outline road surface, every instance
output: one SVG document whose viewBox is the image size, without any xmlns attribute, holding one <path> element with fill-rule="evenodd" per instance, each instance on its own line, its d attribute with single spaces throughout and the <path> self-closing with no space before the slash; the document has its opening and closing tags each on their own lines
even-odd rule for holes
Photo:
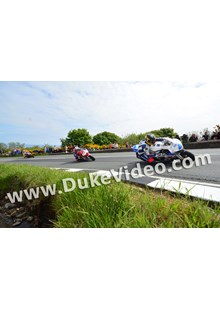
<svg viewBox="0 0 220 310">
<path fill-rule="evenodd" d="M 0 164 L 7 163 L 20 165 L 21 164 L 53 168 L 68 169 L 80 169 L 91 172 L 92 171 L 104 171 L 112 169 L 118 172 L 121 167 L 123 173 L 124 171 L 123 167 L 130 172 L 132 168 L 135 168 L 137 163 L 139 163 L 142 170 L 146 165 L 146 163 L 136 158 L 134 152 L 106 153 L 94 154 L 96 161 L 92 162 L 76 162 L 73 155 L 60 155 L 36 156 L 35 158 L 25 159 L 18 157 L 4 158 L 0 158 Z M 185 180 L 189 180 L 197 182 L 202 182 L 220 184 L 220 149 L 202 149 L 200 150 L 191 150 L 195 155 L 208 154 L 210 155 L 212 163 L 197 167 L 193 167 L 189 169 L 182 169 L 178 171 L 173 170 L 159 175 L 155 172 L 152 178 L 159 178 L 159 177 Z M 150 181 L 145 175 L 143 178 L 139 178 L 137 182 L 144 183 Z M 172 169 L 171 165 L 166 168 Z"/>
</svg>

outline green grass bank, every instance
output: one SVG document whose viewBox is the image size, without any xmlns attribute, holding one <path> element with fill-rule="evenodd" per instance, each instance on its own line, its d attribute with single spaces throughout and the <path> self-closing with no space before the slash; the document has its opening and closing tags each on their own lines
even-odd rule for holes
<svg viewBox="0 0 220 310">
<path fill-rule="evenodd" d="M 220 204 L 208 206 L 208 202 L 196 199 L 192 200 L 190 198 L 171 194 L 167 192 L 158 191 L 146 188 L 140 188 L 130 184 L 122 182 L 118 183 L 111 179 L 110 185 L 104 185 L 92 187 L 87 173 L 73 173 L 57 170 L 51 170 L 47 168 L 33 167 L 22 165 L 0 164 L 0 214 L 10 220 L 12 225 L 18 217 L 21 222 L 17 227 L 32 217 L 35 217 L 35 223 L 32 227 L 80 228 L 192 228 L 220 227 Z M 84 178 L 88 180 L 89 188 L 82 190 L 77 187 L 72 191 L 65 193 L 45 196 L 40 192 L 39 198 L 31 200 L 25 198 L 20 202 L 15 202 L 16 210 L 10 211 L 5 212 L 5 205 L 9 202 L 5 197 L 7 193 L 33 188 L 56 184 L 56 191 L 63 191 L 63 179 L 71 178 L 76 181 L 80 179 L 82 184 L 86 184 Z M 16 214 L 15 211 L 20 212 L 22 207 L 23 213 Z M 10 227 L 10 222 L 8 225 L 2 227 Z"/>
</svg>

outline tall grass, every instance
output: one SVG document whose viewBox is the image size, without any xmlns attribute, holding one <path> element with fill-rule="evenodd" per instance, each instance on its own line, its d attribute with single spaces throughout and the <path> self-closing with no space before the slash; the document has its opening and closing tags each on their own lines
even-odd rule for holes
<svg viewBox="0 0 220 310">
<path fill-rule="evenodd" d="M 196 199 L 192 200 L 188 197 L 176 196 L 172 195 L 167 192 L 140 188 L 123 182 L 117 183 L 112 180 L 110 184 L 81 190 L 77 188 L 73 191 L 45 198 L 42 196 L 38 199 L 31 201 L 23 202 L 38 209 L 41 214 L 42 210 L 46 211 L 46 216 L 50 216 L 54 227 L 77 228 L 157 228 L 191 227 L 190 228 L 220 227 L 220 207 L 218 203 L 210 209 L 207 202 Z M 62 184 L 61 180 L 66 178 L 81 179 L 89 176 L 84 173 L 72 173 L 58 170 L 52 170 L 45 168 L 1 164 L 0 167 L 0 202 L 3 202 L 4 198 L 6 192 L 56 183 L 58 188 L 62 190 Z"/>
</svg>

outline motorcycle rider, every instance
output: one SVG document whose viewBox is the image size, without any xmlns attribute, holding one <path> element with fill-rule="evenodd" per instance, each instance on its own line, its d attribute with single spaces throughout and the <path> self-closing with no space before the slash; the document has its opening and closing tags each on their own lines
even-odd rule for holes
<svg viewBox="0 0 220 310">
<path fill-rule="evenodd" d="M 79 160 L 80 158 L 80 156 L 78 154 L 79 151 L 81 151 L 81 148 L 79 146 L 75 146 L 73 149 L 73 154 L 76 160 Z"/>
<path fill-rule="evenodd" d="M 73 147 L 73 154 L 75 158 L 77 161 L 84 160 L 90 160 L 95 161 L 95 159 L 89 152 L 86 148 L 84 148 L 80 147 L 80 145 Z"/>
<path fill-rule="evenodd" d="M 152 134 L 147 134 L 145 138 L 145 142 L 149 147 L 147 148 L 146 146 L 146 150 L 150 150 L 149 151 L 153 148 L 151 147 L 154 147 L 156 142 L 156 137 Z"/>
<path fill-rule="evenodd" d="M 159 139 L 159 142 L 153 134 L 147 134 L 145 138 L 146 147 L 145 152 L 148 155 L 153 154 L 158 150 L 158 146 L 161 150 L 162 144 L 163 146 L 162 139 Z M 157 143 L 158 142 L 160 143 Z"/>
<path fill-rule="evenodd" d="M 147 145 L 145 151 L 147 155 L 154 154 L 156 151 L 161 150 L 166 150 L 176 144 L 180 145 L 180 144 L 182 145 L 181 141 L 177 139 L 172 139 L 167 137 L 163 138 L 157 138 L 152 134 L 147 134 L 145 138 L 146 139 L 145 142 Z"/>
<path fill-rule="evenodd" d="M 189 152 L 185 150 L 182 143 L 179 139 L 175 138 L 171 138 L 167 137 L 157 138 L 152 134 L 147 134 L 145 138 L 145 140 L 141 140 L 139 144 L 134 146 L 132 150 L 136 152 L 136 157 L 145 161 L 149 163 L 152 163 L 159 160 L 160 161 L 168 161 L 176 159 L 182 160 L 187 157 L 191 158 L 191 160 L 195 161 L 195 157 L 194 154 Z"/>
</svg>

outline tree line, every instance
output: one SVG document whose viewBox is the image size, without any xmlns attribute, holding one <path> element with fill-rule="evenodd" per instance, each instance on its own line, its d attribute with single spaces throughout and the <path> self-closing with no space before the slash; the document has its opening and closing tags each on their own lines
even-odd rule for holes
<svg viewBox="0 0 220 310">
<path fill-rule="evenodd" d="M 0 141 L 0 150 L 4 150 L 8 149 L 12 150 L 13 149 L 23 149 L 25 147 L 25 143 L 13 142 L 9 142 L 8 144 L 4 143 L 1 143 Z"/>
<path fill-rule="evenodd" d="M 82 146 L 93 143 L 101 146 L 110 144 L 117 143 L 121 145 L 127 145 L 125 144 L 133 145 L 139 143 L 139 141 L 145 139 L 146 134 L 151 133 L 158 137 L 168 137 L 172 138 L 178 135 L 173 128 L 162 128 L 157 130 L 153 130 L 148 132 L 140 133 L 139 134 L 133 133 L 121 137 L 112 132 L 104 131 L 92 136 L 86 128 L 82 128 L 80 129 L 74 129 L 69 131 L 66 138 L 60 139 L 62 147 L 74 145 L 78 145 Z"/>
<path fill-rule="evenodd" d="M 97 135 L 92 136 L 87 129 L 83 128 L 75 129 L 70 130 L 65 138 L 60 138 L 61 144 L 62 149 L 67 146 L 74 146 L 76 145 L 85 146 L 89 144 L 94 144 L 100 146 L 107 146 L 116 143 L 123 146 L 128 145 L 132 145 L 136 144 L 145 139 L 147 133 L 151 133 L 158 137 L 168 137 L 172 138 L 176 137 L 181 139 L 184 142 L 188 142 L 184 140 L 185 133 L 182 137 L 179 137 L 177 133 L 173 128 L 168 127 L 166 128 L 162 128 L 142 133 L 134 133 L 128 134 L 122 137 L 114 133 L 106 131 L 101 132 L 96 134 Z M 24 149 L 26 144 L 17 142 L 9 142 L 8 144 L 0 142 L 0 151 L 5 150 Z M 214 126 L 214 132 L 219 140 L 220 134 L 220 125 Z M 202 131 L 200 136 L 204 136 L 204 132 L 207 134 L 208 130 L 207 128 Z M 40 146 L 35 146 L 31 149 L 38 148 Z"/>
</svg>

